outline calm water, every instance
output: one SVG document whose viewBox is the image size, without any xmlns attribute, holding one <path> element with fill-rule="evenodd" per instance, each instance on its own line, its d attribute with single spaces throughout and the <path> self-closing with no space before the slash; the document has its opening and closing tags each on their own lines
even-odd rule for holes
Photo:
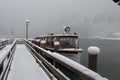
<svg viewBox="0 0 120 80">
<path fill-rule="evenodd" d="M 120 80 L 120 75 L 119 77 L 120 71 L 119 67 L 120 69 L 120 41 L 118 40 L 93 40 L 81 39 L 80 42 L 80 47 L 84 49 L 84 52 L 82 53 L 81 60 L 81 64 L 85 65 L 86 67 L 88 63 L 88 53 L 86 52 L 88 47 L 91 46 L 98 46 L 101 50 L 101 52 L 98 56 L 98 68 L 97 66 L 98 73 L 105 77 L 106 77 L 110 80 Z"/>
</svg>

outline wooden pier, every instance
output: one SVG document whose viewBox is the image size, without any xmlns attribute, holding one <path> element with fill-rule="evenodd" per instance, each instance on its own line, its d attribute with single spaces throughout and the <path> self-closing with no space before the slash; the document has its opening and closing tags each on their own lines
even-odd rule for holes
<svg viewBox="0 0 120 80">
<path fill-rule="evenodd" d="M 34 44 L 27 40 L 21 39 L 20 40 L 16 40 L 11 43 L 12 42 L 8 40 L 4 45 L 1 46 L 4 48 L 1 48 L 0 53 L 0 80 L 75 80 L 71 78 L 71 75 L 66 74 L 68 73 L 72 73 L 72 76 L 76 76 L 79 80 L 109 80 L 103 77 L 99 74 L 91 70 L 76 62 L 66 57 L 61 55 L 58 53 L 49 51 L 42 48 Z M 67 73 L 65 71 L 66 69 Z"/>
</svg>

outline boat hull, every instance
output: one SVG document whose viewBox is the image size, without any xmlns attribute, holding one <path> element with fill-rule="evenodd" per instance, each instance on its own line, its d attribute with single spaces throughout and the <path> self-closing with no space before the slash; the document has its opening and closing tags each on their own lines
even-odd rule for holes
<svg viewBox="0 0 120 80">
<path fill-rule="evenodd" d="M 60 53 L 60 54 L 69 58 L 79 63 L 80 63 L 81 57 L 81 53 L 79 52 L 78 54 L 68 53 L 70 54 L 64 53 Z"/>
</svg>

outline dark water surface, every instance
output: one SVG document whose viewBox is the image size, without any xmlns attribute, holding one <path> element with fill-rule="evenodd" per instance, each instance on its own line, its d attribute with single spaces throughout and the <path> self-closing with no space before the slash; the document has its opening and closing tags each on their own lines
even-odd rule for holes
<svg viewBox="0 0 120 80">
<path fill-rule="evenodd" d="M 97 72 L 103 76 L 108 78 L 110 80 L 120 80 L 120 40 L 101 40 L 95 39 L 97 40 L 93 39 L 81 39 L 80 42 L 80 47 L 84 49 L 84 52 L 82 53 L 81 60 L 81 64 L 85 65 L 86 67 L 88 64 L 88 57 L 87 48 L 90 46 L 96 46 L 100 48 L 101 52 L 98 56 L 98 63 Z"/>
</svg>

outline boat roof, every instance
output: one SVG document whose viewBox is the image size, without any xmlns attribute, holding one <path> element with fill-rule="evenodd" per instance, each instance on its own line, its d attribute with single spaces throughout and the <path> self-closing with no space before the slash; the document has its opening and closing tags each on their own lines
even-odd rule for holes
<svg viewBox="0 0 120 80">
<path fill-rule="evenodd" d="M 42 37 L 40 38 L 45 37 L 72 37 L 77 38 L 78 36 L 78 35 L 66 34 L 59 34 L 55 35 L 42 35 L 35 38 L 39 38 Z"/>
</svg>

